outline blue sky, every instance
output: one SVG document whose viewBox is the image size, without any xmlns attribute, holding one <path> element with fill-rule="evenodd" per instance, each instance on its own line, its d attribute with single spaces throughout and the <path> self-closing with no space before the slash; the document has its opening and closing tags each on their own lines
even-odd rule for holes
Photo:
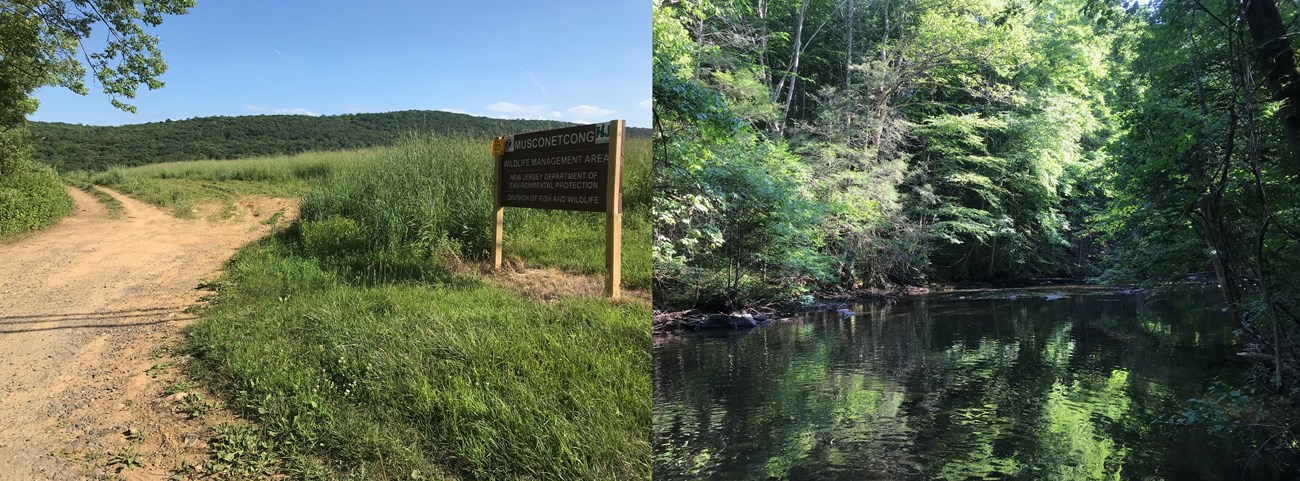
<svg viewBox="0 0 1300 481">
<path fill-rule="evenodd" d="M 622 118 L 631 126 L 650 127 L 651 65 L 650 2 L 645 0 L 469 1 L 288 1 L 200 0 L 188 15 L 169 17 L 154 30 L 169 69 L 162 77 L 167 86 L 153 92 L 142 87 L 134 101 L 138 115 L 115 110 L 93 80 L 88 83 L 91 94 L 83 97 L 61 88 L 42 88 L 35 93 L 42 106 L 29 119 L 98 125 L 117 125 L 206 116 L 290 113 L 317 115 L 421 109 L 450 111 L 505 118 L 543 118 L 586 123 Z"/>
</svg>

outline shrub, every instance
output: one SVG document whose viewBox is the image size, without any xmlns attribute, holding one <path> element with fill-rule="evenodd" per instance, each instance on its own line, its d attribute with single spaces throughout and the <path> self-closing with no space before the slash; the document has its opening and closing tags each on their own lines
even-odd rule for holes
<svg viewBox="0 0 1300 481">
<path fill-rule="evenodd" d="M 72 212 L 74 204 L 59 179 L 55 171 L 50 167 L 23 161 L 16 161 L 10 166 L 11 172 L 0 176 L 0 239 L 12 237 L 48 226 Z"/>
</svg>

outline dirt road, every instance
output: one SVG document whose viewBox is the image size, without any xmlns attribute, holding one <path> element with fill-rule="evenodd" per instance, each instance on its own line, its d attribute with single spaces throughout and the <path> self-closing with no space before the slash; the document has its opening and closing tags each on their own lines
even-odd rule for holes
<svg viewBox="0 0 1300 481">
<path fill-rule="evenodd" d="M 125 207 L 124 216 L 110 220 L 104 207 L 82 191 L 70 190 L 77 204 L 76 212 L 52 228 L 0 246 L 0 379 L 0 479 L 82 479 L 123 466 L 111 462 L 120 453 L 139 454 L 143 464 L 120 473 L 129 479 L 166 479 L 177 458 L 202 451 L 202 425 L 184 419 L 160 393 L 177 375 L 155 366 L 166 366 L 168 357 L 161 347 L 178 340 L 180 329 L 194 317 L 183 311 L 204 293 L 195 289 L 203 280 L 212 278 L 238 247 L 267 233 L 271 227 L 262 222 L 278 211 L 295 214 L 291 201 L 267 199 L 240 201 L 237 219 L 217 222 L 178 219 L 160 209 L 111 192 Z M 139 433 L 126 436 L 128 427 Z"/>
</svg>

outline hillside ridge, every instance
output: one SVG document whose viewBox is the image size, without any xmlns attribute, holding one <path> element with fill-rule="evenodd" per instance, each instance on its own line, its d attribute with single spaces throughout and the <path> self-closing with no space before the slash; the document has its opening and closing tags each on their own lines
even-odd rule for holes
<svg viewBox="0 0 1300 481">
<path fill-rule="evenodd" d="M 214 116 L 115 126 L 98 126 L 57 122 L 29 121 L 35 148 L 32 158 L 62 171 L 83 170 L 104 170 L 111 167 L 134 166 L 163 162 L 212 159 L 232 159 L 259 156 L 292 154 L 310 151 L 346 150 L 390 145 L 407 135 L 441 134 L 448 135 L 489 136 L 563 127 L 576 124 L 550 120 L 500 119 L 434 110 L 406 110 L 394 112 L 346 114 L 321 116 L 285 115 Z M 648 137 L 651 130 L 642 128 L 628 128 L 629 137 Z"/>
</svg>

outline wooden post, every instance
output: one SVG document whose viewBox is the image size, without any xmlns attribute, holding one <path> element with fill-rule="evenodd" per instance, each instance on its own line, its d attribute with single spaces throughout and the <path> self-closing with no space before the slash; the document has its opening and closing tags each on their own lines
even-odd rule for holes
<svg viewBox="0 0 1300 481">
<path fill-rule="evenodd" d="M 502 154 L 493 155 L 494 163 L 494 205 L 493 209 L 494 225 L 493 266 L 494 270 L 499 270 L 502 265 L 503 221 L 504 220 L 501 193 L 502 187 L 501 176 Z M 498 136 L 496 142 L 504 142 L 504 136 Z"/>
<path fill-rule="evenodd" d="M 606 264 L 607 272 L 605 294 L 612 300 L 618 300 L 621 295 L 621 232 L 622 210 L 621 193 L 622 161 L 624 126 L 624 120 L 612 120 L 610 124 L 610 134 L 608 164 L 608 180 L 606 222 Z"/>
</svg>

